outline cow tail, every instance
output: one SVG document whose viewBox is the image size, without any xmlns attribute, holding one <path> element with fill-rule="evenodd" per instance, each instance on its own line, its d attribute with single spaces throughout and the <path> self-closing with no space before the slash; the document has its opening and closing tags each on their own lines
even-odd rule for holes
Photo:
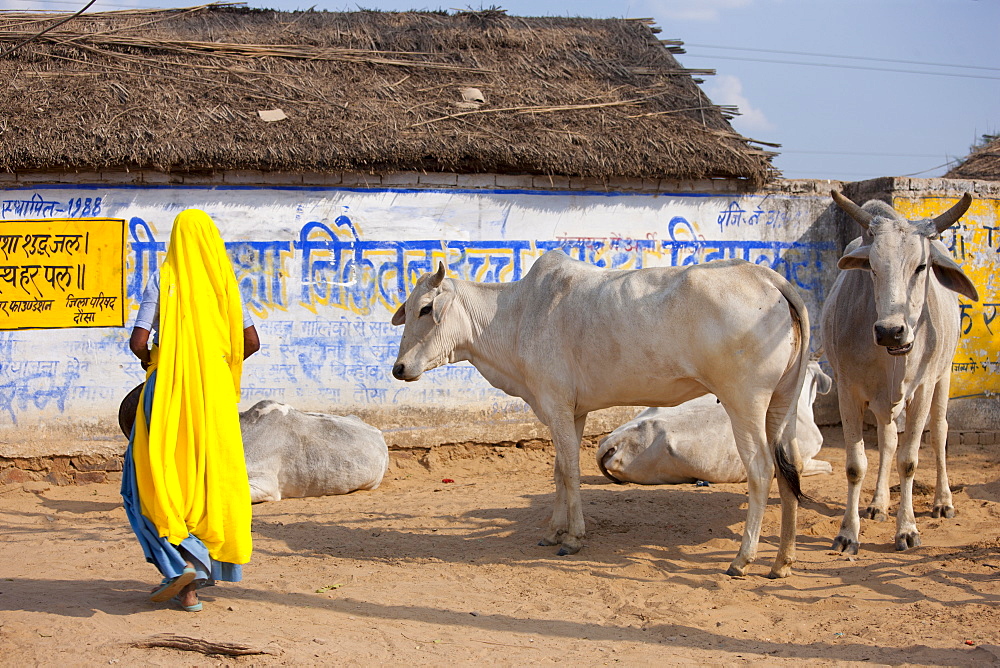
<svg viewBox="0 0 1000 668">
<path fill-rule="evenodd" d="M 788 458 L 780 444 L 777 444 L 774 449 L 775 458 L 778 474 L 784 478 L 789 485 L 789 487 L 799 502 L 810 499 L 801 491 L 800 476 L 798 467 Z"/>
<path fill-rule="evenodd" d="M 798 501 L 811 500 L 802 492 L 800 478 L 802 463 L 794 433 L 797 416 L 798 398 L 803 388 L 810 359 L 809 341 L 810 335 L 809 315 L 801 296 L 788 281 L 779 276 L 775 281 L 775 286 L 781 293 L 788 303 L 793 322 L 799 329 L 799 352 L 796 366 L 795 389 L 794 399 L 790 404 L 777 432 L 777 442 L 773 444 L 773 448 L 777 472 L 788 484 Z"/>
</svg>

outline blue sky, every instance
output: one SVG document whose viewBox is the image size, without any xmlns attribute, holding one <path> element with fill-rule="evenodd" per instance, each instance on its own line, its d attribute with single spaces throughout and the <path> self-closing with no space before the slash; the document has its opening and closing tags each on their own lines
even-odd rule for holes
<svg viewBox="0 0 1000 668">
<path fill-rule="evenodd" d="M 964 157 L 983 134 L 1000 134 L 1000 49 L 996 45 L 1000 16 L 999 0 L 673 0 L 634 0 L 630 2 L 599 2 L 595 0 L 499 0 L 474 5 L 436 0 L 249 0 L 248 6 L 282 9 L 353 10 L 359 8 L 390 10 L 427 9 L 461 10 L 497 6 L 516 16 L 649 17 L 663 30 L 659 38 L 684 40 L 688 53 L 677 57 L 685 67 L 717 70 L 717 76 L 707 77 L 703 89 L 716 104 L 737 104 L 743 113 L 733 123 L 737 130 L 752 138 L 782 145 L 775 163 L 787 178 L 823 178 L 857 180 L 885 176 L 937 177 L 947 170 L 946 163 Z M 200 4 L 191 0 L 98 0 L 90 11 L 142 7 L 184 7 Z M 75 11 L 87 0 L 0 0 L 0 8 Z"/>
</svg>

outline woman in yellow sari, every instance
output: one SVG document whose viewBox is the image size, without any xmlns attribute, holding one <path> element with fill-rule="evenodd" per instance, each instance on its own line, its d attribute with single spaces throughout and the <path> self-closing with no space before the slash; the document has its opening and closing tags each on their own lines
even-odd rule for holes
<svg viewBox="0 0 1000 668">
<path fill-rule="evenodd" d="M 188 612 L 201 610 L 196 588 L 212 585 L 218 580 L 239 582 L 252 551 L 250 497 L 237 409 L 243 360 L 260 348 L 254 324 L 244 312 L 235 276 L 218 229 L 207 213 L 189 208 L 175 218 L 165 262 L 147 284 L 130 341 L 130 350 L 140 359 L 147 375 L 123 469 L 122 494 L 128 518 L 149 562 L 157 566 L 164 578 L 150 598 L 157 602 L 172 599 Z M 151 350 L 148 346 L 150 331 L 156 332 Z"/>
</svg>

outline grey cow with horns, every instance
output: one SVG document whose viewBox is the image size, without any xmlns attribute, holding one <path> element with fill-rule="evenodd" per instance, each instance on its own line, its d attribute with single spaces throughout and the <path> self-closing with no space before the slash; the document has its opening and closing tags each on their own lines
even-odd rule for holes
<svg viewBox="0 0 1000 668">
<path fill-rule="evenodd" d="M 869 407 L 876 419 L 879 450 L 879 468 L 874 496 L 863 516 L 884 521 L 888 510 L 890 469 L 894 453 L 900 481 L 900 500 L 897 513 L 895 547 L 901 551 L 921 544 L 913 510 L 912 489 L 922 431 L 927 427 L 938 467 L 932 516 L 953 517 L 955 512 L 947 476 L 945 454 L 951 366 L 960 333 L 959 293 L 977 302 L 977 290 L 937 237 L 958 221 L 973 201 L 967 192 L 955 206 L 932 220 L 908 221 L 886 203 L 874 200 L 859 206 L 836 191 L 830 192 L 836 204 L 864 228 L 863 236 L 851 242 L 837 265 L 842 269 L 823 308 L 821 323 L 823 342 L 837 385 L 847 459 L 848 492 L 844 518 L 832 549 L 849 554 L 858 553 L 860 525 L 859 500 L 867 466 L 862 435 L 864 410 Z M 898 435 L 895 421 L 906 407 L 902 446 L 897 450 Z"/>
<path fill-rule="evenodd" d="M 795 433 L 797 403 L 809 364 L 809 318 L 801 297 L 783 277 L 765 267 L 739 260 L 726 260 L 685 267 L 605 270 L 571 259 L 556 249 L 539 258 L 522 280 L 501 284 L 484 284 L 446 278 L 444 265 L 420 277 L 404 304 L 394 313 L 392 324 L 405 326 L 392 373 L 398 380 L 415 381 L 426 371 L 451 362 L 470 361 L 493 386 L 523 399 L 550 430 L 555 447 L 555 508 L 542 545 L 560 545 L 559 555 L 576 553 L 586 534 L 580 496 L 579 449 L 588 412 L 612 406 L 674 406 L 710 392 L 717 396 L 730 417 L 738 450 L 748 473 L 748 515 L 740 550 L 726 572 L 742 576 L 755 557 L 769 489 L 777 467 L 782 512 L 780 545 L 770 577 L 787 577 L 794 561 L 796 516 L 801 465 Z"/>
</svg>

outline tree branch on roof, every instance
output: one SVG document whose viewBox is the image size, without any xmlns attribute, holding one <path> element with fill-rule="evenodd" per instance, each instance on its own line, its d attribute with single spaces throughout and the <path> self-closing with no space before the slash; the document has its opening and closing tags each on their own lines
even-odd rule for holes
<svg viewBox="0 0 1000 668">
<path fill-rule="evenodd" d="M 625 106 L 636 105 L 650 99 L 664 95 L 667 92 L 662 92 L 629 100 L 601 103 L 578 105 L 541 106 L 524 106 L 489 109 L 482 109 L 455 113 L 409 125 L 407 129 L 410 129 L 437 122 L 469 115 L 505 112 L 532 113 L 548 113 Z"/>
</svg>

